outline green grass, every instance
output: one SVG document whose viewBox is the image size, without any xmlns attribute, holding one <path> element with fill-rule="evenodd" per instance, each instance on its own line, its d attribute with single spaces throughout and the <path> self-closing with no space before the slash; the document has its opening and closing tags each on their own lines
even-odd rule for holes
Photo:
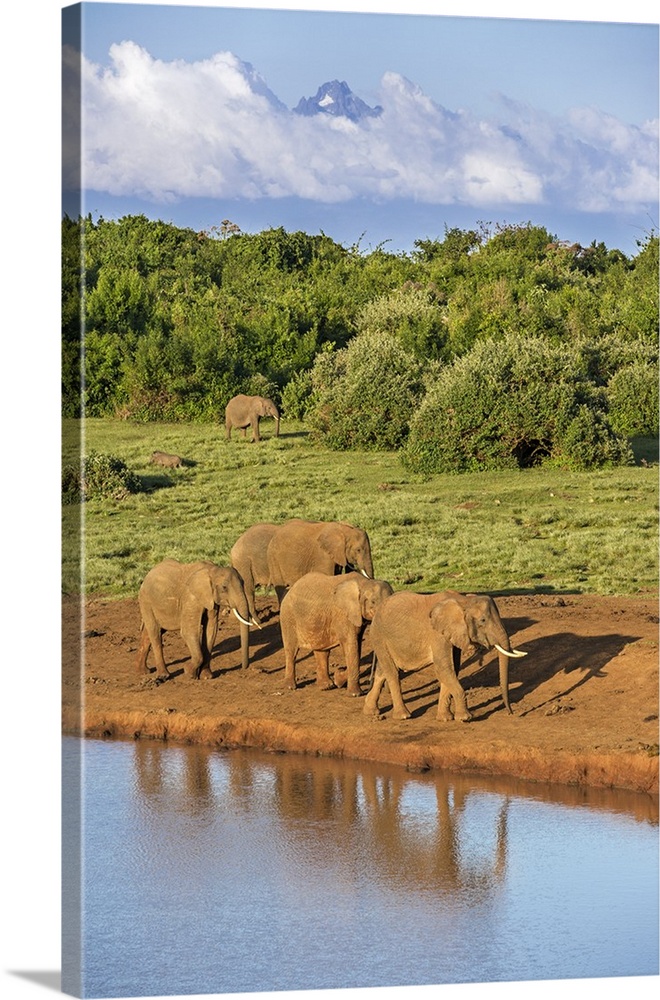
<svg viewBox="0 0 660 1000">
<path fill-rule="evenodd" d="M 119 456 L 149 490 L 119 501 L 97 500 L 63 508 L 63 587 L 67 593 L 81 590 L 78 556 L 80 538 L 84 536 L 84 591 L 112 596 L 135 596 L 146 571 L 167 555 L 186 561 L 203 558 L 228 565 L 230 548 L 245 528 L 258 521 L 281 521 L 298 516 L 321 520 L 342 519 L 362 526 L 370 535 L 376 575 L 389 581 L 395 589 L 438 590 L 447 588 L 494 593 L 529 592 L 631 594 L 658 589 L 658 458 L 646 444 L 643 465 L 584 473 L 547 469 L 420 477 L 404 470 L 394 452 L 334 452 L 309 445 L 303 425 L 287 422 L 279 439 L 273 438 L 272 422 L 262 421 L 262 443 L 255 445 L 238 437 L 226 443 L 222 426 L 195 424 L 137 424 L 96 418 L 85 422 L 84 449 Z M 148 464 L 155 449 L 176 453 L 196 463 L 182 469 L 162 470 Z M 75 461 L 78 424 L 64 421 L 63 462 Z"/>
</svg>

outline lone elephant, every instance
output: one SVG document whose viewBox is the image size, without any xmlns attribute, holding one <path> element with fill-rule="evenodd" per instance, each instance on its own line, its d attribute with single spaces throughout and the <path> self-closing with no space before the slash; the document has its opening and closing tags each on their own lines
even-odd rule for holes
<svg viewBox="0 0 660 1000">
<path fill-rule="evenodd" d="M 257 585 L 274 587 L 280 604 L 287 587 L 309 572 L 320 572 L 330 576 L 345 571 L 357 570 L 366 577 L 374 578 L 370 542 L 366 531 L 345 522 L 292 519 L 280 525 L 265 522 L 253 525 L 242 534 L 231 549 L 230 560 L 243 579 L 251 617 L 258 619 L 254 602 L 254 590 Z"/>
<path fill-rule="evenodd" d="M 432 664 L 440 685 L 437 718 L 442 721 L 456 720 L 467 721 L 471 718 L 466 702 L 465 694 L 457 676 L 461 655 L 477 647 L 484 649 L 497 648 L 499 655 L 500 688 L 504 707 L 511 713 L 508 691 L 508 662 L 510 657 L 521 657 L 527 653 L 511 649 L 510 641 L 494 601 L 487 595 L 463 594 L 453 591 L 424 595 L 402 590 L 389 598 L 377 609 L 371 628 L 371 638 L 377 663 L 372 687 L 365 701 L 365 714 L 378 715 L 378 698 L 386 681 L 389 686 L 395 719 L 409 719 L 410 713 L 403 702 L 399 676 L 399 669 L 419 669 Z"/>
<path fill-rule="evenodd" d="M 231 440 L 231 429 L 236 428 L 240 429 L 243 437 L 245 437 L 248 425 L 252 427 L 252 440 L 256 442 L 260 441 L 259 424 L 261 417 L 271 417 L 275 419 L 275 437 L 279 436 L 280 417 L 279 412 L 275 404 L 270 398 L 240 394 L 235 396 L 230 400 L 225 409 L 225 423 L 227 440 Z"/>
<path fill-rule="evenodd" d="M 296 688 L 296 660 L 301 648 L 313 651 L 317 671 L 316 684 L 324 691 L 347 682 L 348 695 L 360 696 L 359 669 L 362 636 L 367 623 L 371 621 L 377 608 L 385 598 L 393 593 L 391 586 L 385 581 L 365 578 L 362 574 L 354 572 L 339 576 L 331 576 L 313 571 L 305 575 L 294 583 L 283 598 L 280 613 L 280 623 L 285 655 L 285 685 L 292 690 Z M 330 676 L 328 667 L 330 650 L 341 646 L 346 669 L 335 674 L 335 682 Z"/>
<path fill-rule="evenodd" d="M 210 669 L 211 656 L 217 632 L 220 605 L 229 606 L 247 632 L 249 609 L 240 576 L 234 568 L 218 566 L 208 561 L 182 563 L 169 557 L 153 567 L 147 574 L 140 588 L 138 598 L 141 615 L 141 637 L 136 662 L 137 671 L 149 672 L 147 660 L 149 649 L 153 649 L 158 679 L 165 679 L 170 675 L 163 657 L 162 632 L 169 630 L 179 630 L 189 649 L 191 658 L 189 675 L 196 680 L 204 668 Z M 242 667 L 248 667 L 248 645 L 241 630 Z"/>
</svg>

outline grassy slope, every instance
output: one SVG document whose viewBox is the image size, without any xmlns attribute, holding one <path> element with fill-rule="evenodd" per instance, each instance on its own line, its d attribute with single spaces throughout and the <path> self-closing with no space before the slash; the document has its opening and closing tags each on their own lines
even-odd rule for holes
<svg viewBox="0 0 660 1000">
<path fill-rule="evenodd" d="M 91 501 L 81 507 L 64 507 L 63 586 L 68 593 L 79 589 L 76 544 L 77 528 L 82 522 L 86 543 L 86 591 L 118 596 L 134 596 L 149 567 L 168 555 L 186 561 L 204 557 L 227 565 L 230 548 L 241 532 L 257 521 L 282 521 L 291 517 L 347 520 L 366 528 L 371 540 L 376 575 L 389 580 L 396 589 L 437 590 L 449 588 L 497 593 L 535 591 L 629 594 L 657 587 L 658 470 L 655 464 L 585 473 L 548 469 L 421 478 L 404 471 L 395 453 L 337 453 L 309 446 L 303 426 L 284 421 L 280 438 L 274 439 L 272 421 L 262 421 L 262 442 L 256 446 L 239 438 L 226 443 L 223 427 L 197 424 L 137 424 L 108 420 L 89 420 L 85 427 L 85 449 L 117 455 L 151 488 L 122 501 Z M 161 470 L 147 464 L 154 449 L 177 453 L 197 463 L 181 469 Z M 73 422 L 64 422 L 64 462 L 75 460 Z"/>
</svg>

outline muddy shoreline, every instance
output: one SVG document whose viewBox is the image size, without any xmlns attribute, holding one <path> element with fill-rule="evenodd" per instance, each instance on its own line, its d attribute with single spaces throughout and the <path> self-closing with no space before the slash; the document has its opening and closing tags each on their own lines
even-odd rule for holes
<svg viewBox="0 0 660 1000">
<path fill-rule="evenodd" d="M 386 698 L 379 722 L 363 715 L 363 699 L 350 698 L 340 689 L 324 692 L 316 690 L 312 656 L 300 661 L 301 686 L 295 693 L 285 689 L 278 619 L 271 599 L 262 596 L 260 606 L 268 620 L 265 628 L 251 637 L 251 668 L 241 671 L 238 632 L 233 617 L 223 617 L 212 665 L 213 673 L 193 682 L 185 673 L 187 651 L 178 634 L 166 633 L 165 651 L 172 678 L 161 685 L 135 670 L 140 617 L 135 600 L 65 598 L 63 606 L 63 663 L 62 731 L 76 735 L 101 738 L 151 739 L 184 744 L 197 743 L 223 749 L 249 747 L 268 752 L 306 754 L 397 765 L 416 772 L 437 768 L 465 774 L 513 777 L 530 781 L 658 794 L 658 603 L 654 594 L 634 598 L 524 595 L 496 599 L 514 643 L 530 652 L 511 672 L 512 717 L 503 711 L 497 683 L 497 661 L 493 654 L 466 664 L 460 675 L 474 719 L 469 723 L 438 723 L 434 716 L 438 688 L 429 669 L 404 675 L 401 686 L 414 718 L 403 723 L 391 719 Z M 361 674 L 363 693 L 368 687 L 370 648 L 366 632 Z"/>
</svg>

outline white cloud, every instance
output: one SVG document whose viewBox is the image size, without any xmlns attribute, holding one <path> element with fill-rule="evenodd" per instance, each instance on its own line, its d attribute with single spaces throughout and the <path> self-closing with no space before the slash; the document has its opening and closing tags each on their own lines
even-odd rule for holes
<svg viewBox="0 0 660 1000">
<path fill-rule="evenodd" d="M 292 196 L 332 203 L 364 196 L 378 201 L 403 197 L 430 204 L 462 203 L 467 205 L 542 204 L 593 211 L 612 211 L 657 200 L 658 185 L 657 121 L 638 129 L 593 108 L 574 109 L 564 120 L 502 98 L 500 122 L 479 120 L 465 112 L 451 112 L 437 104 L 415 84 L 390 71 L 383 76 L 379 98 L 383 114 L 358 123 L 332 116 L 303 117 L 286 110 L 252 68 L 227 51 L 196 63 L 158 61 L 133 42 L 121 42 L 110 49 L 111 66 L 105 69 L 83 60 L 83 184 L 90 189 L 166 201 L 190 196 L 258 199 Z"/>
</svg>

